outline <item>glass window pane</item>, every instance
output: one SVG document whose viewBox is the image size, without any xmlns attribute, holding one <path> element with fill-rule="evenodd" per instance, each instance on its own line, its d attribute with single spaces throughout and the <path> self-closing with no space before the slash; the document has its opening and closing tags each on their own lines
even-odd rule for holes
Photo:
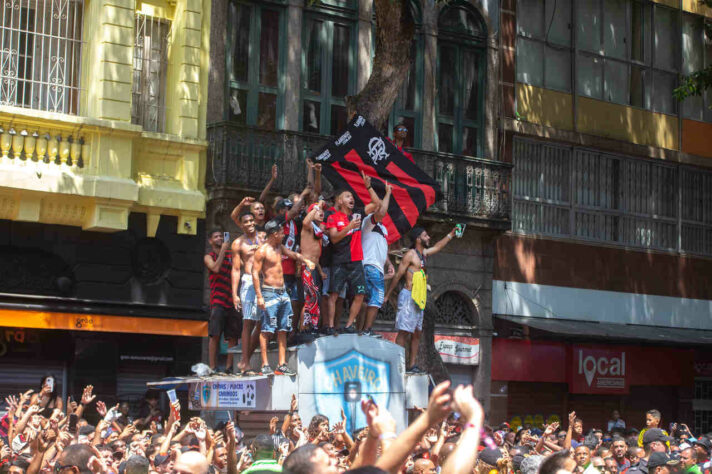
<svg viewBox="0 0 712 474">
<path fill-rule="evenodd" d="M 452 135 L 453 129 L 452 125 L 448 124 L 440 123 L 438 126 L 438 151 L 452 153 Z"/>
<path fill-rule="evenodd" d="M 478 36 L 482 35 L 482 29 L 479 22 L 470 11 L 460 6 L 450 6 L 443 11 L 438 21 L 438 28 L 443 31 L 448 31 L 452 33 L 457 33 L 470 36 Z"/>
<path fill-rule="evenodd" d="M 240 89 L 232 89 L 230 95 L 229 110 L 230 120 L 243 125 L 246 124 L 247 104 L 247 91 Z"/>
<path fill-rule="evenodd" d="M 703 68 L 703 59 L 704 51 L 702 46 L 704 40 L 703 25 L 703 21 L 701 17 L 689 15 L 684 15 L 682 29 L 682 73 L 688 75 L 695 71 L 699 70 Z"/>
<path fill-rule="evenodd" d="M 540 0 L 519 0 L 517 3 L 517 33 L 522 35 L 539 39 L 544 39 L 544 31 L 543 2 Z"/>
<path fill-rule="evenodd" d="M 631 66 L 630 97 L 630 105 L 647 109 L 650 109 L 650 96 L 651 88 L 650 73 L 648 69 L 638 66 Z"/>
<path fill-rule="evenodd" d="M 478 83 L 479 54 L 471 50 L 464 50 L 462 56 L 462 64 L 463 76 L 461 81 L 463 90 L 462 93 L 462 103 L 464 107 L 464 117 L 469 120 L 478 120 L 479 116 L 478 99 L 479 98 Z"/>
<path fill-rule="evenodd" d="M 627 59 L 626 42 L 626 6 L 628 2 L 625 0 L 604 0 L 604 55 L 620 59 Z"/>
<path fill-rule="evenodd" d="M 615 103 L 627 105 L 629 98 L 629 83 L 628 79 L 629 71 L 628 64 L 610 60 L 605 60 L 604 100 Z"/>
<path fill-rule="evenodd" d="M 546 10 L 544 16 L 548 32 L 544 32 L 548 42 L 564 46 L 571 46 L 571 30 L 570 26 L 571 20 L 571 0 L 546 0 Z"/>
<path fill-rule="evenodd" d="M 272 130 L 276 128 L 276 101 L 277 95 L 265 93 L 260 93 L 258 97 L 258 109 L 257 126 L 261 128 Z"/>
<path fill-rule="evenodd" d="M 273 10 L 263 9 L 261 15 L 260 50 L 260 84 L 272 87 L 277 87 L 279 55 L 279 12 Z"/>
<path fill-rule="evenodd" d="M 579 55 L 577 77 L 577 90 L 579 94 L 598 99 L 602 98 L 602 59 L 583 55 Z"/>
<path fill-rule="evenodd" d="M 416 56 L 417 52 L 415 40 L 413 41 L 411 47 L 411 65 L 409 70 L 399 92 L 396 102 L 396 106 L 398 109 L 412 111 L 415 109 L 416 77 L 416 64 L 417 60 Z"/>
<path fill-rule="evenodd" d="M 600 52 L 601 45 L 600 30 L 600 6 L 599 1 L 591 0 L 577 2 L 577 14 L 576 18 L 577 38 L 577 44 L 578 48 L 596 52 Z"/>
<path fill-rule="evenodd" d="M 332 95 L 338 97 L 344 97 L 348 94 L 349 78 L 350 34 L 350 30 L 348 26 L 334 24 L 333 52 L 332 73 Z"/>
<path fill-rule="evenodd" d="M 304 101 L 303 109 L 302 126 L 304 132 L 320 133 L 320 103 L 312 101 Z"/>
<path fill-rule="evenodd" d="M 307 22 L 305 37 L 305 60 L 306 74 L 305 87 L 309 90 L 317 93 L 321 93 L 322 59 L 322 37 L 324 33 L 323 23 L 319 21 L 309 20 Z"/>
<path fill-rule="evenodd" d="M 546 47 L 545 74 L 546 78 L 545 83 L 545 87 L 563 91 L 570 92 L 571 88 L 571 54 L 570 50 L 562 50 Z"/>
<path fill-rule="evenodd" d="M 463 130 L 463 140 L 462 138 L 463 147 L 460 154 L 471 156 L 477 156 L 477 145 L 478 129 L 469 127 L 464 127 Z"/>
<path fill-rule="evenodd" d="M 633 2 L 631 12 L 631 59 L 646 64 L 650 64 L 651 38 L 651 5 L 638 2 Z"/>
<path fill-rule="evenodd" d="M 675 103 L 672 92 L 676 85 L 676 75 L 658 72 L 654 72 L 654 79 L 653 104 L 653 110 L 671 114 L 675 113 Z"/>
<path fill-rule="evenodd" d="M 232 45 L 233 57 L 233 66 L 230 79 L 234 81 L 247 81 L 249 73 L 249 51 L 250 19 L 251 7 L 247 5 L 230 2 L 231 29 L 230 32 L 231 36 L 230 40 Z"/>
<path fill-rule="evenodd" d="M 346 107 L 337 105 L 331 105 L 331 127 L 330 134 L 334 136 L 339 135 L 346 129 L 347 122 Z"/>
<path fill-rule="evenodd" d="M 438 113 L 442 115 L 454 115 L 455 99 L 455 81 L 456 51 L 453 46 L 441 45 L 440 48 L 439 61 L 438 102 L 439 108 Z"/>
<path fill-rule="evenodd" d="M 530 41 L 523 38 L 518 38 L 516 52 L 516 71 L 517 81 L 536 86 L 543 86 L 543 67 L 544 63 L 543 56 L 545 46 L 541 43 Z"/>
<path fill-rule="evenodd" d="M 676 26 L 677 22 L 677 11 L 670 9 L 656 6 L 655 13 L 655 25 L 654 29 L 655 49 L 655 67 L 677 70 L 675 48 L 678 41 L 676 37 L 677 30 Z"/>
</svg>

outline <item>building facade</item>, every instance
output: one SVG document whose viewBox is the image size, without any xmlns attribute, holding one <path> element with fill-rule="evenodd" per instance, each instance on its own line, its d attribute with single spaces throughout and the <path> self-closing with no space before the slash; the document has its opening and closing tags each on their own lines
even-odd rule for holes
<svg viewBox="0 0 712 474">
<path fill-rule="evenodd" d="M 42 374 L 55 374 L 62 395 L 79 393 L 84 384 L 93 383 L 101 399 L 140 399 L 145 389 L 145 382 L 173 371 L 188 372 L 188 364 L 200 358 L 200 338 L 207 334 L 203 289 L 206 139 L 205 134 L 208 80 L 210 0 L 137 1 L 133 0 L 10 0 L 0 7 L 0 262 L 0 323 L 3 339 L 0 349 L 0 390 L 5 395 L 39 384 Z"/>
<path fill-rule="evenodd" d="M 208 190 L 207 221 L 236 231 L 228 214 L 245 194 L 257 197 L 268 180 L 272 164 L 279 164 L 279 177 L 271 191 L 279 195 L 301 190 L 306 182 L 305 158 L 343 128 L 347 122 L 345 98 L 358 92 L 368 81 L 374 49 L 375 22 L 371 0 L 330 0 L 306 3 L 299 0 L 229 1 L 213 3 L 211 38 L 211 86 L 208 109 L 208 135 L 210 150 L 206 184 Z M 509 228 L 509 164 L 498 161 L 497 140 L 498 100 L 489 91 L 497 90 L 497 23 L 489 20 L 499 9 L 496 1 L 483 2 L 411 3 L 417 30 L 412 45 L 413 64 L 386 126 L 388 133 L 397 122 L 409 128 L 409 147 L 419 165 L 441 183 L 445 196 L 422 220 L 433 237 L 439 240 L 457 221 L 469 224 L 464 238 L 453 242 L 429 264 L 430 301 L 434 301 L 435 337 L 456 338 L 480 353 L 465 364 L 446 364 L 446 370 L 457 381 L 476 384 L 480 393 L 489 394 L 491 330 L 491 287 L 496 237 Z M 385 311 L 377 323 L 379 331 L 394 331 L 393 309 Z M 398 248 L 411 244 L 407 240 L 394 246 Z"/>
<path fill-rule="evenodd" d="M 712 212 L 710 135 L 712 127 L 710 92 L 678 103 L 672 95 L 679 76 L 703 68 L 712 62 L 712 44 L 705 34 L 712 10 L 695 1 L 579 0 L 558 1 L 504 0 L 500 10 L 503 160 L 512 163 L 512 231 L 498 238 L 494 269 L 493 306 L 496 333 L 492 379 L 493 418 L 518 423 L 555 416 L 562 420 L 573 409 L 592 425 L 603 426 L 613 409 L 619 410 L 629 426 L 642 427 L 646 409 L 661 409 L 664 423 L 684 421 L 698 433 L 711 429 L 709 362 L 708 350 L 711 337 Z"/>
</svg>

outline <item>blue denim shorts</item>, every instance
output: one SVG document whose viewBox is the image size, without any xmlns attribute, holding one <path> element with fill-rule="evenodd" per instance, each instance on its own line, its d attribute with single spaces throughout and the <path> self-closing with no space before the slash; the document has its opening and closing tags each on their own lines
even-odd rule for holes
<svg viewBox="0 0 712 474">
<path fill-rule="evenodd" d="M 262 295 L 265 302 L 265 310 L 260 310 L 262 324 L 261 325 L 261 332 L 271 333 L 280 332 L 290 332 L 292 328 L 291 321 L 293 313 L 290 298 L 285 288 L 262 287 Z"/>
<path fill-rule="evenodd" d="M 384 304 L 385 283 L 383 274 L 375 265 L 364 265 L 364 271 L 366 282 L 367 306 L 370 307 L 376 307 L 380 308 Z"/>
<path fill-rule="evenodd" d="M 284 281 L 285 287 L 292 302 L 293 301 L 303 301 L 303 291 L 301 285 L 301 278 L 299 278 L 295 275 L 284 275 Z"/>
</svg>

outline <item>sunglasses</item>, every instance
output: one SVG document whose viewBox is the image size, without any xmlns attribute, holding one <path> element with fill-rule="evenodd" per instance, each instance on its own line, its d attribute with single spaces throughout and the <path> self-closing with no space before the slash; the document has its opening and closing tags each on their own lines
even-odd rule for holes
<svg viewBox="0 0 712 474">
<path fill-rule="evenodd" d="M 407 132 L 408 130 L 408 129 L 404 127 L 400 127 L 395 130 L 398 132 Z"/>
</svg>

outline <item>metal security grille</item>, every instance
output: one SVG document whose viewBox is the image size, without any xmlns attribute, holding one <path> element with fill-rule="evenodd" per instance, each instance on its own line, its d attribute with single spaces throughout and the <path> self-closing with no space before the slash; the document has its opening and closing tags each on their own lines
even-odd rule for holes
<svg viewBox="0 0 712 474">
<path fill-rule="evenodd" d="M 165 106 L 167 62 L 167 53 L 170 35 L 170 21 L 136 12 L 132 97 L 132 123 L 142 125 L 145 130 L 159 132 L 163 132 L 165 127 L 166 110 Z"/>
<path fill-rule="evenodd" d="M 562 146 L 529 139 L 515 138 L 513 151 L 514 169 L 513 189 L 514 193 L 513 230 L 523 233 L 556 235 L 640 247 L 712 255 L 712 173 L 701 169 L 658 163 L 648 160 L 605 153 L 583 148 Z"/>
<path fill-rule="evenodd" d="M 77 115 L 79 107 L 83 11 L 83 0 L 4 0 L 0 9 L 0 104 L 33 109 Z"/>
</svg>

